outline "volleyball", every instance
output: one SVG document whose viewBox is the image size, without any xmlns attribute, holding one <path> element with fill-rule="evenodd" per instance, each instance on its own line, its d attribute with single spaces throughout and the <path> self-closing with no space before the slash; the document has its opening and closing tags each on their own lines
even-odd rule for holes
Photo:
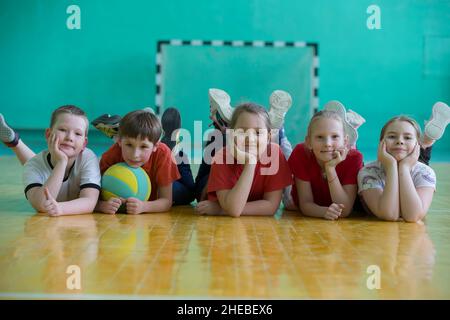
<svg viewBox="0 0 450 320">
<path fill-rule="evenodd" d="M 151 193 L 151 185 L 149 177 L 142 167 L 134 168 L 123 162 L 122 163 L 118 163 L 108 168 L 102 176 L 102 186 L 101 195 L 102 199 L 106 201 L 113 197 L 126 199 L 130 197 L 136 198 L 142 201 L 147 201 Z"/>
</svg>

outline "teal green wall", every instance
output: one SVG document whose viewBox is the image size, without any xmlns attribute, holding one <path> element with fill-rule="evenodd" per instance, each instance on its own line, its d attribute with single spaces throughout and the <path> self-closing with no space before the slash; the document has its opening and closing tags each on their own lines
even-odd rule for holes
<svg viewBox="0 0 450 320">
<path fill-rule="evenodd" d="M 269 102 L 269 95 L 275 90 L 281 88 L 289 92 L 294 103 L 285 119 L 284 126 L 290 140 L 295 141 L 303 140 L 307 131 L 307 122 L 315 110 L 311 105 L 312 94 L 313 52 L 312 46 L 298 47 L 231 47 L 223 46 L 219 47 L 205 46 L 163 46 L 162 53 L 162 61 L 161 92 L 164 106 L 182 106 L 186 117 L 202 120 L 204 134 L 211 121 L 208 117 L 209 103 L 207 95 L 209 88 L 224 88 L 231 97 L 231 104 L 236 105 L 245 101 L 252 101 L 267 106 Z M 185 120 L 183 125 L 190 131 L 191 141 L 195 130 L 191 122 Z M 199 139 L 195 139 L 197 148 L 201 146 L 201 135 Z"/>
<path fill-rule="evenodd" d="M 368 121 L 360 130 L 359 146 L 362 150 L 374 148 L 381 127 L 388 118 L 401 113 L 412 115 L 421 123 L 428 117 L 432 104 L 438 99 L 450 103 L 450 51 L 448 39 L 450 35 L 450 1 L 436 0 L 319 0 L 315 1 L 285 0 L 199 0 L 193 1 L 171 0 L 161 1 L 127 0 L 39 0 L 0 0 L 0 110 L 12 125 L 18 128 L 42 128 L 46 126 L 52 109 L 60 105 L 71 103 L 83 107 L 91 118 L 106 112 L 123 114 L 133 109 L 154 105 L 154 88 L 156 40 L 163 39 L 299 40 L 318 42 L 320 46 L 320 104 L 335 98 L 363 115 Z M 81 30 L 67 30 L 66 25 L 66 9 L 72 3 L 81 7 Z M 367 30 L 367 8 L 371 3 L 381 7 L 381 30 Z M 450 149 L 450 135 L 448 131 L 446 135 L 437 145 L 437 149 Z M 196 118 L 180 104 L 184 124 L 190 123 Z M 206 110 L 202 120 L 207 120 L 207 106 L 200 106 Z M 445 42 L 438 37 L 448 37 Z"/>
</svg>

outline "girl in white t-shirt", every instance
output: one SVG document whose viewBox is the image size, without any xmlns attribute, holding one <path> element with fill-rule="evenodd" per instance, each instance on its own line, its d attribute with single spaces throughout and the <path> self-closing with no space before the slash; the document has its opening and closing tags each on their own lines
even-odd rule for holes
<svg viewBox="0 0 450 320">
<path fill-rule="evenodd" d="M 420 149 L 424 139 L 421 140 L 421 133 L 420 128 L 416 121 L 406 116 L 398 116 L 389 120 L 384 126 L 381 131 L 377 160 L 364 166 L 358 174 L 358 180 L 359 194 L 366 209 L 381 219 L 391 221 L 397 221 L 400 217 L 409 222 L 416 222 L 424 218 L 431 204 L 436 186 L 436 176 L 433 170 L 427 165 L 419 161 Z"/>
</svg>

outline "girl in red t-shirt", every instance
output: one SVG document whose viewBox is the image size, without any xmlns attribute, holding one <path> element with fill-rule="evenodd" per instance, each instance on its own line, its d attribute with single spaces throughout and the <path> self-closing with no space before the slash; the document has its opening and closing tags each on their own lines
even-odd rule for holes
<svg viewBox="0 0 450 320">
<path fill-rule="evenodd" d="M 270 142 L 270 122 L 267 111 L 261 106 L 251 103 L 246 103 L 239 106 L 234 110 L 230 125 L 231 130 L 227 130 L 227 146 L 221 149 L 215 156 L 213 160 L 207 188 L 208 194 L 208 200 L 199 202 L 196 209 L 199 214 L 219 214 L 237 217 L 244 215 L 273 215 L 279 207 L 283 189 L 292 183 L 292 176 L 287 162 L 278 145 Z"/>
<path fill-rule="evenodd" d="M 288 209 L 300 210 L 304 215 L 332 220 L 348 216 L 352 210 L 357 193 L 357 174 L 363 165 L 362 154 L 355 149 L 348 150 L 348 136 L 344 130 L 343 120 L 337 112 L 324 110 L 315 114 L 309 123 L 307 136 L 305 142 L 296 146 L 288 161 L 295 180 L 292 192 L 293 199 L 296 206 Z"/>
</svg>

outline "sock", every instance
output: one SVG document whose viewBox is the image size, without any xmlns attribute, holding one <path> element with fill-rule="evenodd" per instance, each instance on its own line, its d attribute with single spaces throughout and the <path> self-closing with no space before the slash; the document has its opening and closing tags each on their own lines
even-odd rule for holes
<svg viewBox="0 0 450 320">
<path fill-rule="evenodd" d="M 13 129 L 8 126 L 2 114 L 0 114 L 0 140 L 4 142 L 8 147 L 12 147 L 16 146 L 19 140 L 19 134 L 14 131 Z"/>
</svg>

